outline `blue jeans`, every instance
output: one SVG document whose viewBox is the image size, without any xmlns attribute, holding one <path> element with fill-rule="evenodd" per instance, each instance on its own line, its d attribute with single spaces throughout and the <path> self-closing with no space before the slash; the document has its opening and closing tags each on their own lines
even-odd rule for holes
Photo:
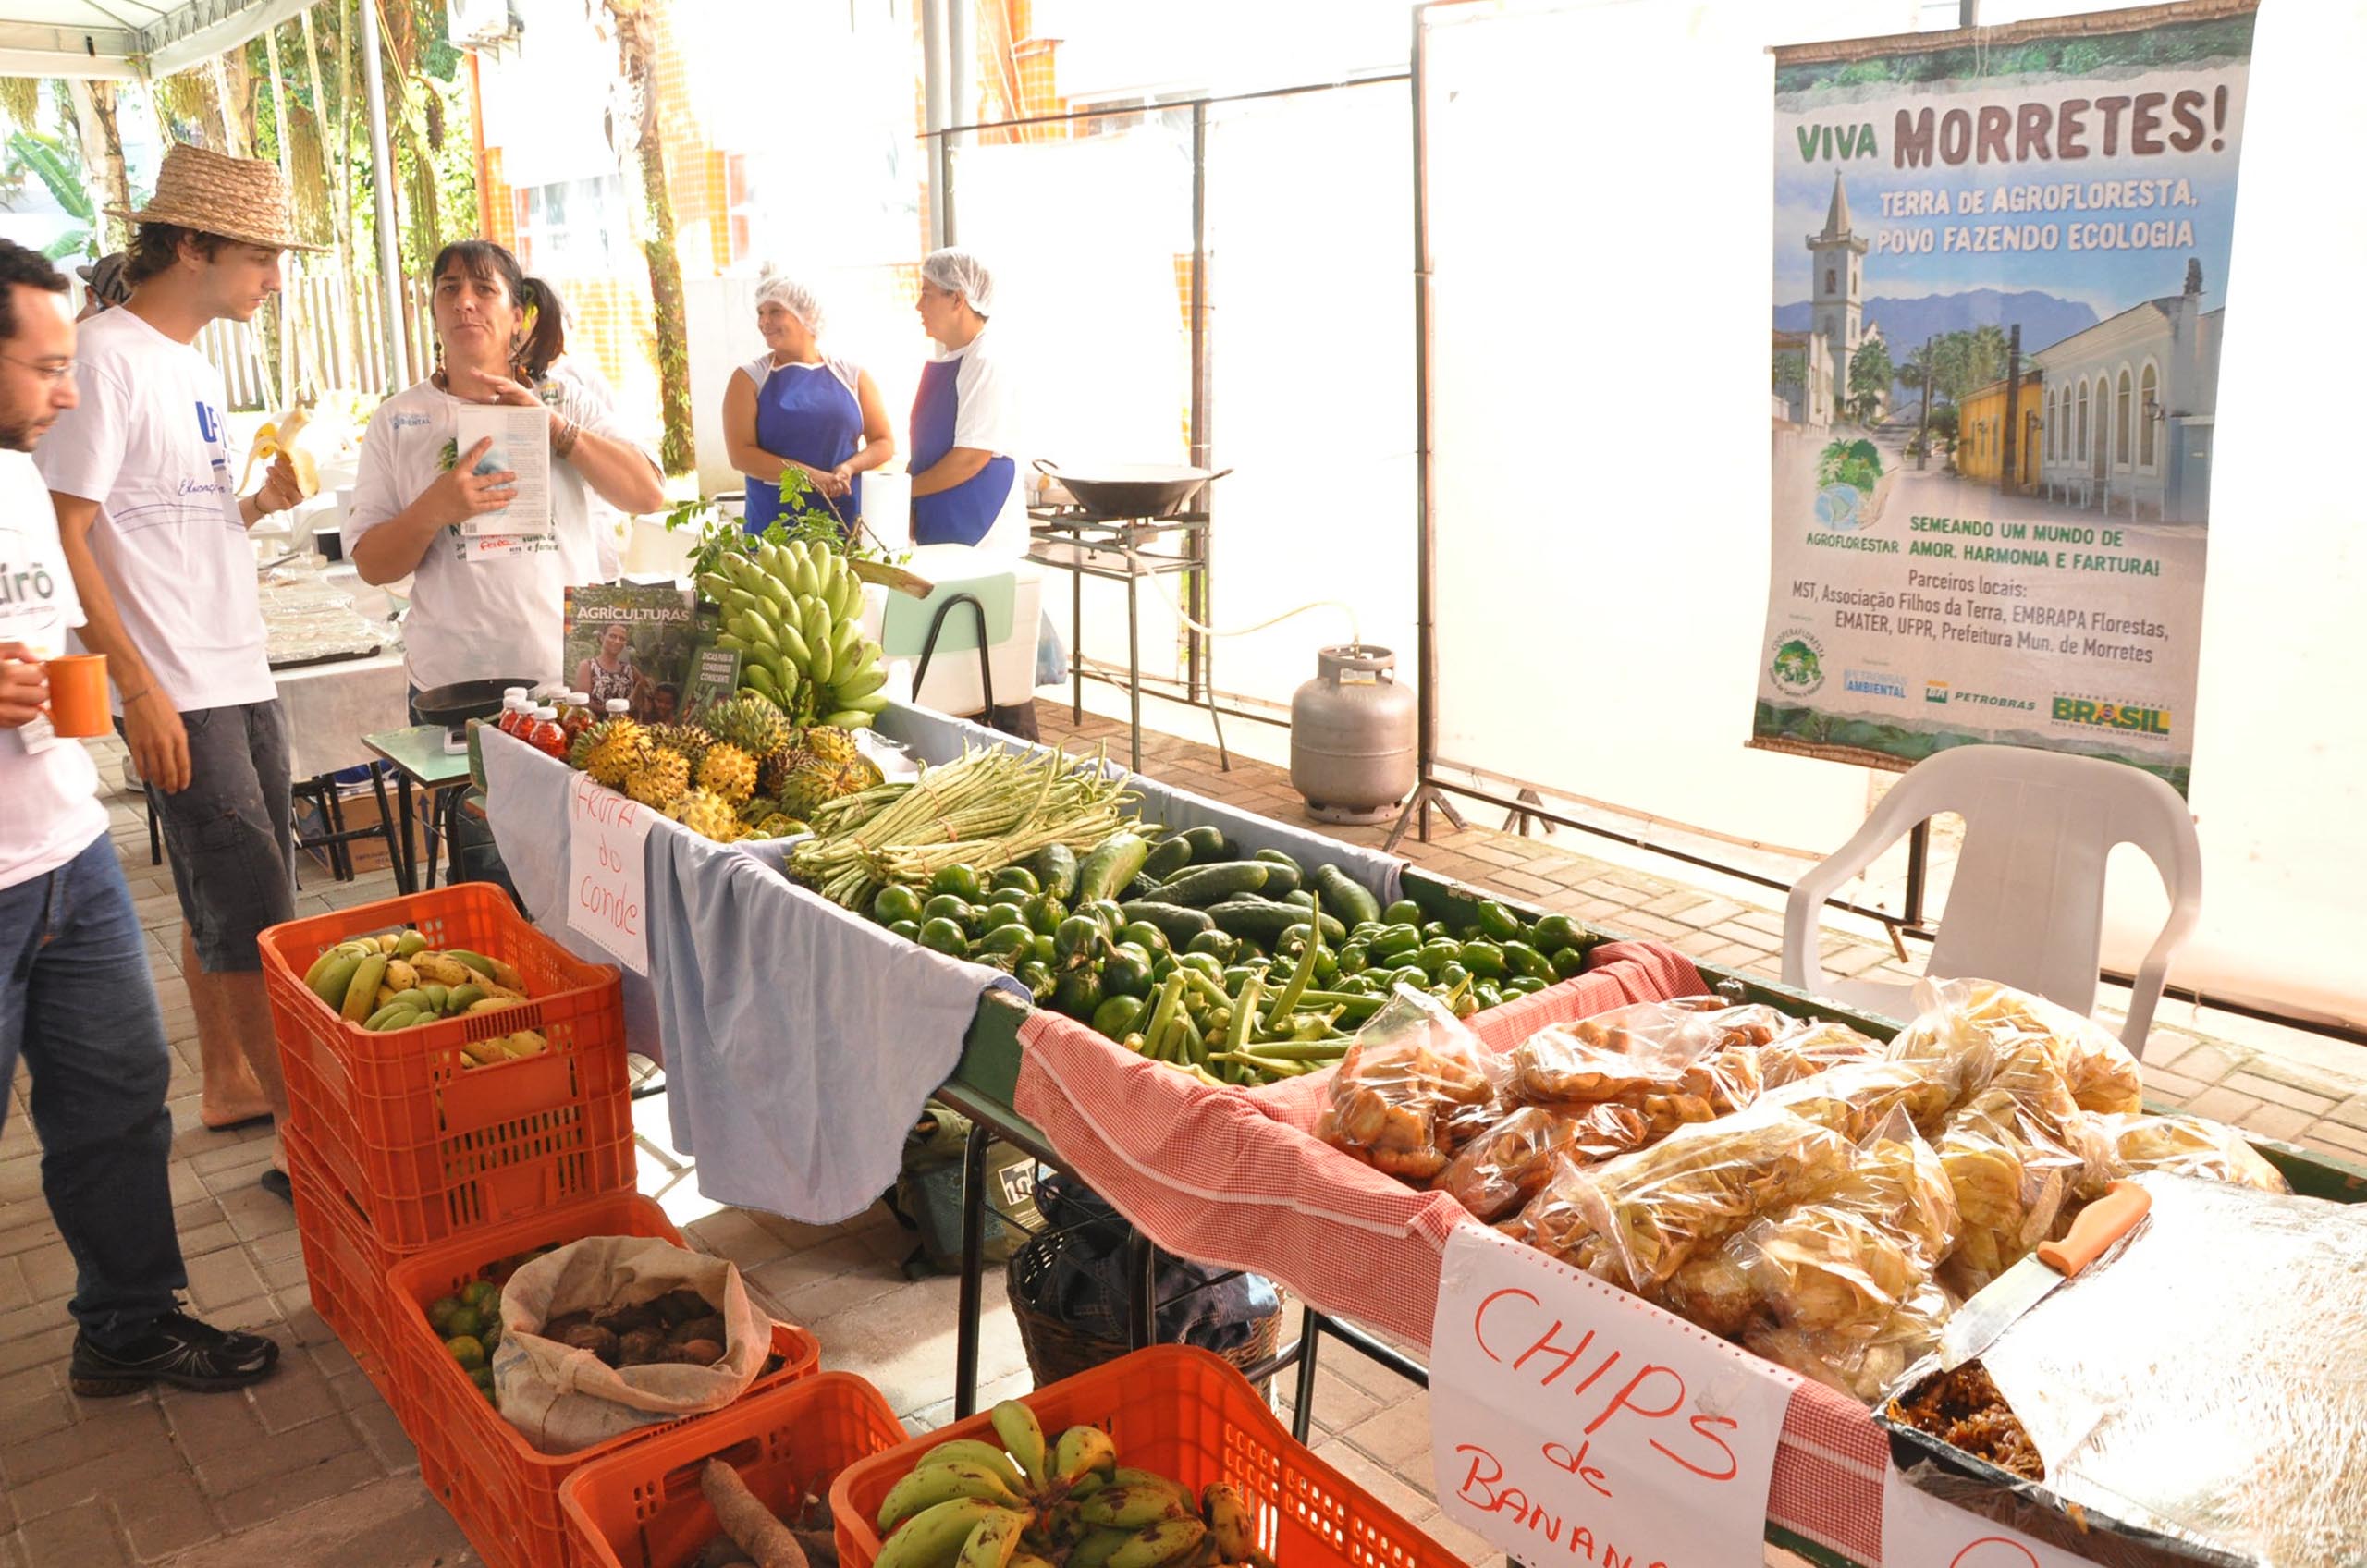
<svg viewBox="0 0 2367 1568">
<path fill-rule="evenodd" d="M 103 834 L 73 861 L 53 872 L 0 890 L 0 1118 L 20 1051 L 31 1070 L 31 1111 L 43 1148 L 42 1171 L 44 1197 L 78 1269 L 77 1290 L 67 1308 L 92 1342 L 111 1348 L 139 1338 L 187 1286 L 167 1176 L 173 1126 L 165 1104 L 172 1063 L 138 920 L 112 842 Z"/>
</svg>

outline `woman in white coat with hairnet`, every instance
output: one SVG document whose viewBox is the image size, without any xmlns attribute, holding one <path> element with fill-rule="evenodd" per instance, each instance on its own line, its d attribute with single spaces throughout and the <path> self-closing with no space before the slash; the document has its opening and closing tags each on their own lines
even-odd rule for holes
<svg viewBox="0 0 2367 1568">
<path fill-rule="evenodd" d="M 775 521 L 800 511 L 823 511 L 847 529 L 862 513 L 861 475 L 890 459 L 896 448 L 883 402 L 871 376 L 850 361 L 822 354 L 818 342 L 823 319 L 819 301 L 809 288 L 767 268 L 756 292 L 758 327 L 767 351 L 742 367 L 727 386 L 723 414 L 729 457 L 748 480 L 743 524 L 749 533 L 761 533 Z M 811 488 L 788 508 L 783 506 L 779 481 L 792 469 L 802 473 Z"/>
</svg>

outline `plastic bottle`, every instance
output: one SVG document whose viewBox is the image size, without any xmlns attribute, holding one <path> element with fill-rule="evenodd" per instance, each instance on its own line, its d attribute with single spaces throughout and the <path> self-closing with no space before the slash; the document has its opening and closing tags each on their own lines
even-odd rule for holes
<svg viewBox="0 0 2367 1568">
<path fill-rule="evenodd" d="M 547 704 L 533 710 L 531 727 L 523 737 L 530 744 L 550 755 L 563 759 L 569 750 L 567 738 L 558 720 L 556 711 Z"/>
<path fill-rule="evenodd" d="M 496 726 L 502 733 L 514 736 L 518 735 L 520 717 L 525 708 L 523 695 L 512 694 L 504 696 L 502 711 Z"/>
<path fill-rule="evenodd" d="M 607 716 L 611 718 L 622 717 L 628 714 L 630 704 L 626 698 L 611 698 L 607 700 L 604 705 Z"/>
<path fill-rule="evenodd" d="M 563 731 L 570 742 L 578 736 L 596 724 L 588 692 L 569 692 L 560 719 Z"/>
</svg>

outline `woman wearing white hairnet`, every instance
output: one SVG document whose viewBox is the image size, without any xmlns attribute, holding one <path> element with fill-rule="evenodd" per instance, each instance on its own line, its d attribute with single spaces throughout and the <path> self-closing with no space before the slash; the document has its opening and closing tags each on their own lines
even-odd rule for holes
<svg viewBox="0 0 2367 1568">
<path fill-rule="evenodd" d="M 958 249 L 940 249 L 925 257 L 916 307 L 924 327 L 943 350 L 926 365 L 914 405 L 911 436 L 913 542 L 916 545 L 962 544 L 1019 556 L 1028 547 L 1027 521 L 1014 459 L 1016 408 L 1010 379 L 1000 367 L 987 319 L 993 306 L 992 276 L 977 257 Z"/>
<path fill-rule="evenodd" d="M 861 474 L 888 461 L 896 449 L 884 407 L 871 376 L 846 360 L 826 357 L 817 347 L 823 313 L 810 288 L 768 268 L 757 286 L 757 325 L 768 349 L 730 378 L 723 403 L 728 456 L 747 479 L 743 526 L 759 534 L 784 513 L 779 480 L 788 470 L 798 470 L 814 487 L 797 509 L 823 512 L 847 527 L 862 514 Z"/>
</svg>

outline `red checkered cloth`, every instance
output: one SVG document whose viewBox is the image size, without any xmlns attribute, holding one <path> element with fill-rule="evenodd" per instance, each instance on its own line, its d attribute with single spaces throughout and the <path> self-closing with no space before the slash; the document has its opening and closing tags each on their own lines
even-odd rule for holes
<svg viewBox="0 0 2367 1568">
<path fill-rule="evenodd" d="M 1163 1250 L 1194 1261 L 1264 1273 L 1320 1310 L 1428 1347 L 1446 1238 L 1468 1214 L 1447 1194 L 1417 1192 L 1318 1140 L 1312 1133 L 1329 1095 L 1329 1071 L 1248 1092 L 1219 1090 L 1139 1057 L 1065 1016 L 1038 1009 L 1025 1022 L 1014 1108 L 1043 1132 L 1064 1163 Z M 1878 1564 L 1882 1477 L 1887 1464 L 1885 1440 L 1866 1409 L 1838 1392 L 1804 1380 L 1788 1405 L 1769 1501 L 1770 1518 L 1861 1563 Z M 1631 942 L 1598 948 L 1587 974 L 1476 1016 L 1469 1022 L 1488 1047 L 1506 1051 L 1549 1023 L 1573 1022 L 1625 1004 L 1700 994 L 1707 988 L 1689 960 L 1659 943 Z"/>
</svg>

